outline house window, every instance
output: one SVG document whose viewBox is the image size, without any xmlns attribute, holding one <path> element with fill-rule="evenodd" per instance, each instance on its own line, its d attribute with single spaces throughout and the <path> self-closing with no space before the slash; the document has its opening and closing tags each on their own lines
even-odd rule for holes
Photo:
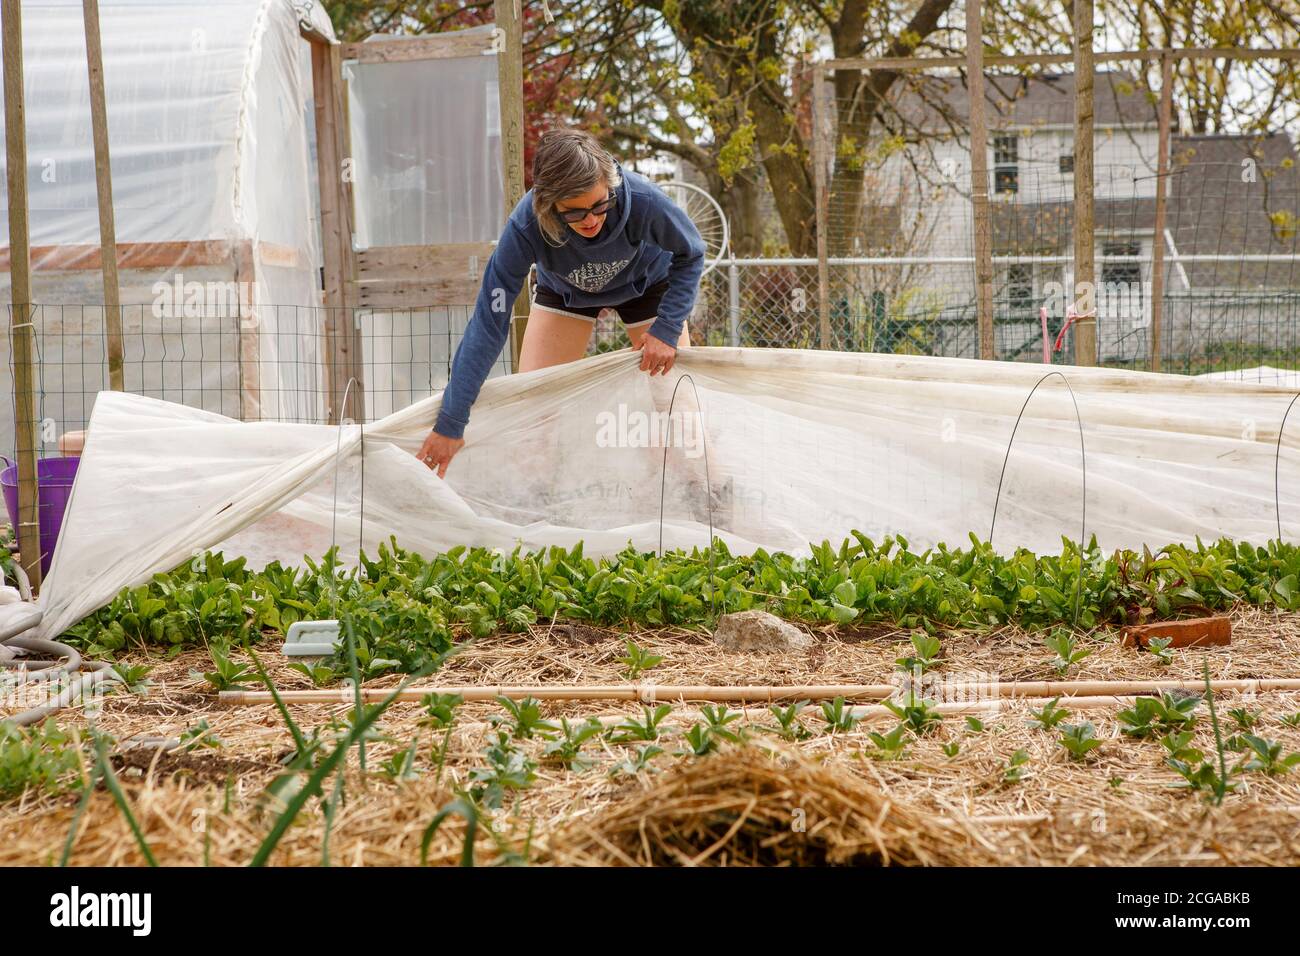
<svg viewBox="0 0 1300 956">
<path fill-rule="evenodd" d="M 1138 261 L 1106 261 L 1111 257 L 1136 257 L 1142 255 L 1142 244 L 1140 240 L 1105 241 L 1102 246 L 1103 255 L 1099 309 L 1099 314 L 1113 318 L 1131 320 L 1135 325 L 1145 322 L 1147 314 L 1147 306 L 1142 285 L 1142 263 Z"/>
<path fill-rule="evenodd" d="M 1074 158 L 1073 154 L 1059 156 L 1058 169 L 1061 174 L 1069 174 L 1074 172 Z"/>
<path fill-rule="evenodd" d="M 1033 281 L 1033 268 L 1031 264 L 1012 264 L 1007 267 L 1006 278 L 1007 301 L 1010 308 L 1014 310 L 1032 309 L 1034 296 Z"/>
<path fill-rule="evenodd" d="M 999 135 L 994 137 L 994 165 L 1015 165 L 1018 161 L 1018 137 L 1013 135 Z"/>
<path fill-rule="evenodd" d="M 1142 245 L 1139 239 L 1103 242 L 1103 254 L 1102 279 L 1103 283 L 1141 283 L 1141 262 L 1133 261 L 1107 262 L 1103 260 L 1110 257 L 1136 257 L 1142 255 Z"/>
<path fill-rule="evenodd" d="M 1000 135 L 994 137 L 993 143 L 994 163 L 994 190 L 996 194 L 1014 194 L 1018 192 L 1018 138 L 1013 135 Z"/>
</svg>

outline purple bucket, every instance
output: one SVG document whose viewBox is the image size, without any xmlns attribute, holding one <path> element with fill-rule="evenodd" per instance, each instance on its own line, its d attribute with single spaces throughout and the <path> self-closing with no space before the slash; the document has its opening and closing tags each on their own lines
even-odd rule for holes
<svg viewBox="0 0 1300 956">
<path fill-rule="evenodd" d="M 67 504 L 69 500 L 79 461 L 78 457 L 53 457 L 39 460 L 37 464 L 37 474 L 39 489 L 39 526 L 42 576 L 48 574 Z M 18 507 L 17 466 L 0 455 L 6 466 L 0 474 L 0 480 L 10 521 L 16 532 Z"/>
</svg>

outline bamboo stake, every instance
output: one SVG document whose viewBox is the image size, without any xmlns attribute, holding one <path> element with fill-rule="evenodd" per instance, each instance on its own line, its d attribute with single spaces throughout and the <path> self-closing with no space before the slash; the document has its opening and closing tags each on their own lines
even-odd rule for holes
<svg viewBox="0 0 1300 956">
<path fill-rule="evenodd" d="M 1074 146 L 1074 284 L 1073 299 L 1076 304 L 1075 335 L 1075 365 L 1094 367 L 1097 363 L 1097 300 L 1095 284 L 1094 207 L 1094 98 L 1093 0 L 1077 0 L 1074 4 L 1074 75 L 1075 79 Z M 1078 309 L 1080 290 L 1090 306 Z"/>
<path fill-rule="evenodd" d="M 93 141 L 96 160 L 96 178 L 101 247 L 101 266 L 103 278 L 105 327 L 110 390 L 124 391 L 123 348 L 112 184 L 98 0 L 83 0 L 83 4 Z"/>
<path fill-rule="evenodd" d="M 740 702 L 853 699 L 884 700 L 906 689 L 900 684 L 781 685 L 717 686 L 710 685 L 544 685 L 447 685 L 407 688 L 398 695 L 397 701 L 417 702 L 429 694 L 459 694 L 466 702 L 487 702 L 503 696 L 515 700 L 531 697 L 540 701 L 619 700 L 650 703 L 680 700 Z M 1100 696 L 1148 695 L 1171 690 L 1196 691 L 1205 688 L 1205 681 L 1172 679 L 1140 681 L 1028 681 L 951 683 L 934 689 L 942 696 L 984 703 L 991 699 L 1032 699 L 1058 697 L 1079 700 Z M 1250 693 L 1300 691 L 1300 678 L 1290 679 L 1225 679 L 1209 681 L 1214 692 L 1241 691 Z M 278 694 L 285 703 L 355 703 L 355 692 L 350 688 L 334 690 L 282 690 Z M 269 691 L 220 691 L 219 702 L 239 706 L 270 704 L 275 700 Z M 392 692 L 390 688 L 361 688 L 362 701 L 371 703 L 383 700 Z M 927 691 L 923 683 L 917 692 L 924 697 Z"/>
<path fill-rule="evenodd" d="M 984 64 L 980 0 L 966 0 L 967 78 L 969 105 L 972 210 L 973 216 L 979 358 L 992 361 L 995 357 L 993 302 L 992 227 L 989 194 L 987 143 L 987 127 L 984 88 Z"/>
<path fill-rule="evenodd" d="M 498 89 L 504 199 L 504 213 L 508 217 L 525 192 L 522 27 L 520 0 L 493 0 L 495 27 L 500 31 L 497 41 Z M 512 306 L 511 339 L 511 369 L 517 369 L 529 308 L 528 293 L 525 288 Z"/>
<path fill-rule="evenodd" d="M 33 354 L 35 309 L 32 295 L 28 209 L 27 153 L 20 0 L 3 0 L 0 6 L 3 18 L 2 31 L 9 245 L 12 306 L 10 316 L 15 403 L 14 407 L 17 467 L 18 509 L 16 533 L 24 569 L 35 592 L 42 580 L 37 471 L 37 432 Z"/>
<path fill-rule="evenodd" d="M 1167 55 L 1161 58 L 1161 89 L 1158 115 L 1159 121 L 1156 194 L 1154 215 L 1150 347 L 1150 367 L 1153 372 L 1160 372 L 1164 284 L 1164 234 L 1166 217 L 1172 109 L 1173 59 Z"/>
</svg>

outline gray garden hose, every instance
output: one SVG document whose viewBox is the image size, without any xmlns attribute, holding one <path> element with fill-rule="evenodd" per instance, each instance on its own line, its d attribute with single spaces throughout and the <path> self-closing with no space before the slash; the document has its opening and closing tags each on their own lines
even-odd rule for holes
<svg viewBox="0 0 1300 956">
<path fill-rule="evenodd" d="M 43 616 L 40 607 L 28 606 L 28 613 L 0 626 L 0 669 L 22 671 L 22 685 L 77 676 L 53 698 L 40 705 L 3 719 L 4 723 L 27 727 L 69 706 L 105 682 L 120 682 L 120 678 L 107 662 L 85 662 L 79 651 L 64 643 L 20 635 L 39 624 Z M 17 568 L 20 591 L 26 600 L 30 600 L 30 586 L 21 568 Z M 28 657 L 32 653 L 46 655 L 39 658 Z"/>
</svg>

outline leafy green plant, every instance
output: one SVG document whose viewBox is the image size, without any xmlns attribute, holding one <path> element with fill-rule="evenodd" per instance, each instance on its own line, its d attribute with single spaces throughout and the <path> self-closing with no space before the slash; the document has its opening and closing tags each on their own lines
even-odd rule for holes
<svg viewBox="0 0 1300 956">
<path fill-rule="evenodd" d="M 1029 753 L 1023 749 L 1017 749 L 1003 766 L 1001 777 L 1003 783 L 1017 783 L 1022 780 L 1025 772 L 1025 766 L 1029 760 Z"/>
<path fill-rule="evenodd" d="M 471 769 L 469 776 L 473 785 L 470 792 L 475 802 L 491 809 L 500 808 L 507 793 L 528 788 L 536 779 L 536 763 L 530 759 L 525 752 L 514 744 L 510 734 L 504 731 L 498 731 L 496 740 L 483 751 L 487 765 Z"/>
<path fill-rule="evenodd" d="M 1069 716 L 1068 710 L 1059 706 L 1060 696 L 1049 701 L 1040 709 L 1030 711 L 1034 723 L 1044 730 L 1052 730 Z"/>
<path fill-rule="evenodd" d="M 969 715 L 965 717 L 965 723 L 968 730 L 973 733 L 979 733 L 984 731 L 985 727 L 985 723 L 978 718 Z"/>
<path fill-rule="evenodd" d="M 690 727 L 683 736 L 687 745 L 686 749 L 678 750 L 679 755 L 687 756 L 702 757 L 715 752 L 718 747 L 718 740 L 708 726 L 697 722 Z"/>
<path fill-rule="evenodd" d="M 419 774 L 416 764 L 416 755 L 420 738 L 414 737 L 406 749 L 397 751 L 380 763 L 380 773 L 389 779 L 395 781 L 405 781 L 417 779 Z"/>
<path fill-rule="evenodd" d="M 425 709 L 425 713 L 420 719 L 421 724 L 436 730 L 450 728 L 455 720 L 455 711 L 463 703 L 464 699 L 462 695 L 453 693 L 446 694 L 433 693 L 424 695 L 421 699 L 421 704 Z"/>
<path fill-rule="evenodd" d="M 609 735 L 609 740 L 614 743 L 623 743 L 637 741 L 658 741 L 664 732 L 661 728 L 661 722 L 673 711 L 670 704 L 661 704 L 652 709 L 643 705 L 643 720 L 639 722 L 634 717 L 629 717 L 612 729 Z"/>
<path fill-rule="evenodd" d="M 1133 707 L 1118 712 L 1117 717 L 1124 735 L 1142 739 L 1152 738 L 1193 726 L 1195 722 L 1194 712 L 1201 699 L 1195 696 L 1177 696 L 1164 691 L 1160 697 L 1144 696 L 1137 697 Z"/>
<path fill-rule="evenodd" d="M 50 793 L 57 792 L 69 785 L 69 776 L 81 766 L 77 749 L 68 733 L 60 728 L 53 717 L 46 719 L 39 727 L 21 728 L 7 722 L 0 722 L 0 800 L 7 800 L 29 789 L 37 792 Z"/>
<path fill-rule="evenodd" d="M 1239 707 L 1229 710 L 1228 714 L 1233 720 L 1239 730 L 1244 732 L 1252 730 L 1258 723 L 1261 713 L 1257 711 L 1251 711 L 1248 709 Z"/>
<path fill-rule="evenodd" d="M 1283 715 L 1280 719 L 1284 725 L 1293 728 L 1300 728 L 1300 712 L 1296 712 L 1288 715 Z"/>
<path fill-rule="evenodd" d="M 202 673 L 202 677 L 217 691 L 223 691 L 242 688 L 240 683 L 251 679 L 255 672 L 246 666 L 233 661 L 226 650 L 215 646 L 209 646 L 209 654 L 214 666 L 214 671 Z"/>
<path fill-rule="evenodd" d="M 184 752 L 189 752 L 203 748 L 218 749 L 224 746 L 224 742 L 214 733 L 206 719 L 201 719 L 198 723 L 186 729 L 179 737 L 180 745 L 178 749 Z"/>
<path fill-rule="evenodd" d="M 130 665 L 123 662 L 118 662 L 112 666 L 112 670 L 117 676 L 123 686 L 130 694 L 143 694 L 147 692 L 150 686 L 148 675 L 152 669 L 150 666 L 141 664 Z"/>
<path fill-rule="evenodd" d="M 942 750 L 946 756 L 953 758 L 959 753 L 960 747 L 960 743 L 956 741 L 950 741 L 952 742 L 947 742 L 942 745 Z"/>
<path fill-rule="evenodd" d="M 1160 742 L 1170 758 L 1189 763 L 1197 763 L 1204 759 L 1204 753 L 1191 745 L 1194 735 L 1192 731 L 1171 731 L 1162 738 Z"/>
<path fill-rule="evenodd" d="M 942 723 L 942 716 L 931 706 L 931 702 L 917 698 L 910 694 L 901 704 L 888 700 L 882 701 L 883 705 L 901 719 L 905 727 L 918 736 L 926 735 L 938 729 Z"/>
<path fill-rule="evenodd" d="M 654 668 L 663 662 L 664 657 L 652 654 L 638 645 L 630 638 L 626 638 L 625 643 L 627 652 L 625 656 L 618 658 L 618 662 L 624 666 L 624 672 L 627 680 L 636 680 L 644 671 Z"/>
<path fill-rule="evenodd" d="M 725 705 L 721 704 L 716 707 L 707 704 L 701 707 L 701 713 L 711 734 L 717 739 L 735 743 L 743 742 L 745 735 L 743 728 L 738 727 L 732 728 L 732 724 L 740 720 L 743 715 L 738 711 L 729 711 Z"/>
<path fill-rule="evenodd" d="M 655 744 L 646 743 L 636 748 L 634 755 L 616 763 L 609 772 L 609 776 L 635 776 L 643 771 L 651 769 L 651 760 L 665 752 Z"/>
<path fill-rule="evenodd" d="M 1044 639 L 1044 644 L 1056 655 L 1053 665 L 1058 674 L 1064 674 L 1092 654 L 1092 650 L 1079 647 L 1076 637 L 1065 629 L 1057 629 Z"/>
<path fill-rule="evenodd" d="M 941 644 L 938 638 L 926 634 L 922 632 L 915 632 L 910 635 L 910 640 L 914 649 L 914 653 L 896 659 L 896 666 L 901 670 L 913 673 L 923 673 L 937 666 L 941 651 Z"/>
<path fill-rule="evenodd" d="M 823 718 L 825 720 L 827 733 L 846 732 L 852 731 L 858 722 L 858 718 L 855 717 L 851 706 L 847 705 L 843 697 L 838 696 L 832 700 L 822 702 L 820 706 Z"/>
<path fill-rule="evenodd" d="M 1241 770 L 1258 771 L 1271 775 L 1278 775 L 1286 773 L 1293 767 L 1300 763 L 1300 752 L 1283 755 L 1283 744 L 1249 734 L 1244 734 L 1244 741 L 1253 755 L 1241 765 Z"/>
<path fill-rule="evenodd" d="M 1094 627 L 1231 607 L 1238 603 L 1290 609 L 1300 606 L 1300 546 L 1277 541 L 1261 547 L 1228 539 L 1151 550 L 1104 552 L 1095 540 L 1064 543 L 1059 555 L 1000 554 L 973 534 L 961 548 L 942 543 L 918 553 L 901 535 L 875 540 L 856 530 L 839 543 L 821 542 L 806 558 L 762 550 L 734 556 L 720 539 L 709 548 L 658 553 L 631 548 L 596 560 L 584 555 L 582 543 L 530 552 L 458 547 L 427 558 L 401 549 L 391 537 L 373 556 L 362 552 L 356 570 L 340 568 L 336 548 L 322 561 L 307 560 L 304 568 L 285 568 L 274 562 L 254 573 L 241 558 L 227 560 L 219 553 L 205 554 L 143 584 L 120 592 L 108 605 L 72 627 L 64 639 L 94 656 L 110 657 L 135 648 L 155 648 L 172 655 L 189 646 L 237 646 L 266 634 L 283 634 L 295 620 L 336 616 L 352 628 L 360 673 L 417 672 L 461 641 L 558 618 L 607 627 L 708 624 L 720 601 L 729 610 L 765 609 L 796 622 L 888 621 L 923 638 L 947 628 L 988 628 L 1013 622 L 1025 628 Z M 923 664 L 933 653 L 912 654 Z"/>
<path fill-rule="evenodd" d="M 1061 727 L 1060 745 L 1066 749 L 1072 760 L 1086 760 L 1095 750 L 1103 745 L 1103 741 L 1096 738 L 1095 734 L 1096 728 L 1090 721 L 1085 721 L 1079 724 L 1068 724 Z"/>
<path fill-rule="evenodd" d="M 1208 660 L 1203 663 L 1206 692 L 1205 697 L 1209 710 L 1216 746 L 1217 767 L 1214 760 L 1205 757 L 1202 752 L 1190 746 L 1190 732 L 1169 735 L 1163 742 L 1170 755 L 1165 762 L 1183 778 L 1175 785 L 1205 792 L 1207 800 L 1216 805 L 1221 805 L 1227 794 L 1236 789 L 1236 783 L 1231 779 L 1237 770 L 1227 767 L 1224 743 L 1209 673 Z"/>
<path fill-rule="evenodd" d="M 883 759 L 900 759 L 905 755 L 907 746 L 913 736 L 905 724 L 899 724 L 887 734 L 883 734 L 873 731 L 868 731 L 868 736 L 875 748 L 874 756 Z"/>
<path fill-rule="evenodd" d="M 561 718 L 561 736 L 544 747 L 544 757 L 561 763 L 569 769 L 575 771 L 582 771 L 591 767 L 591 761 L 584 757 L 581 752 L 583 745 L 588 741 L 600 735 L 604 727 L 598 719 L 590 718 L 580 724 L 571 725 L 566 718 Z"/>
<path fill-rule="evenodd" d="M 770 705 L 769 710 L 777 721 L 778 726 L 770 729 L 783 739 L 787 741 L 794 742 L 808 739 L 814 736 L 800 721 L 800 714 L 811 704 L 806 699 L 786 706 Z"/>
<path fill-rule="evenodd" d="M 496 701 L 508 712 L 508 716 L 492 715 L 488 721 L 494 725 L 509 722 L 514 739 L 529 739 L 535 736 L 550 740 L 559 729 L 557 725 L 542 718 L 539 702 L 530 696 L 517 701 L 505 696 L 497 696 Z"/>
<path fill-rule="evenodd" d="M 324 663 L 314 662 L 296 661 L 289 664 L 289 668 L 298 672 L 307 677 L 315 687 L 323 687 L 333 684 L 340 678 L 340 674 L 334 667 Z"/>
<path fill-rule="evenodd" d="M 1173 662 L 1173 655 L 1171 647 L 1173 639 L 1167 637 L 1165 638 L 1150 638 L 1146 643 L 1146 650 L 1157 658 L 1162 665 L 1167 665 Z"/>
</svg>

